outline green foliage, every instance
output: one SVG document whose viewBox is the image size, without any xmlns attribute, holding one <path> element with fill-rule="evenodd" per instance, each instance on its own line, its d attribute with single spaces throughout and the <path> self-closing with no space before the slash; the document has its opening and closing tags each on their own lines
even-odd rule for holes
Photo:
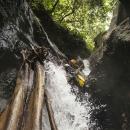
<svg viewBox="0 0 130 130">
<path fill-rule="evenodd" d="M 116 0 L 41 0 L 41 2 L 44 6 L 45 8 L 50 14 L 56 22 L 67 28 L 74 33 L 79 35 L 83 37 L 86 41 L 88 47 L 92 50 L 94 47 L 94 39 L 98 33 L 105 31 L 107 29 L 111 19 L 112 15 L 112 10 L 116 3 Z"/>
</svg>

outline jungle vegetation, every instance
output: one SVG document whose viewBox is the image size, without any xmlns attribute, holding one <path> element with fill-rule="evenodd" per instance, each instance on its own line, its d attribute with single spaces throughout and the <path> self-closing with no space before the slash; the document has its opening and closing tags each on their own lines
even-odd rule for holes
<svg viewBox="0 0 130 130">
<path fill-rule="evenodd" d="M 109 26 L 112 17 L 113 11 L 113 9 L 117 3 L 117 0 L 33 0 L 32 3 L 31 2 L 33 8 L 37 8 L 38 7 L 37 5 L 39 4 L 43 6 L 52 17 L 54 21 L 55 21 L 62 26 L 70 30 L 71 32 L 76 34 L 82 37 L 86 42 L 87 47 L 91 50 L 93 50 L 94 46 L 94 39 L 98 34 L 107 30 Z"/>
</svg>

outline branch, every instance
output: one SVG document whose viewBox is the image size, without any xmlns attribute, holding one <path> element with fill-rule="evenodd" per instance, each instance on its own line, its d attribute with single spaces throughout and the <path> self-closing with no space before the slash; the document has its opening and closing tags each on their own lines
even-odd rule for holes
<svg viewBox="0 0 130 130">
<path fill-rule="evenodd" d="M 74 13 L 77 8 L 76 9 L 76 4 L 77 0 L 74 0 L 73 5 L 71 12 L 70 12 L 62 17 L 60 20 L 60 23 L 67 17 L 72 14 Z"/>
<path fill-rule="evenodd" d="M 65 15 L 61 18 L 60 23 L 68 16 L 74 13 L 75 11 L 72 10 L 71 12 Z"/>
<path fill-rule="evenodd" d="M 59 0 L 57 0 L 53 6 L 50 12 L 52 14 L 54 11 L 59 2 Z"/>
</svg>

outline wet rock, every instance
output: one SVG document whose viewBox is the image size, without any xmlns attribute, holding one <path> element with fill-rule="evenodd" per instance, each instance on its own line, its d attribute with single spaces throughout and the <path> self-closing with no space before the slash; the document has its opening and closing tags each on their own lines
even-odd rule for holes
<svg viewBox="0 0 130 130">
<path fill-rule="evenodd" d="M 27 2 L 22 0 L 11 0 L 13 1 L 7 0 L 3 1 L 1 0 L 0 3 L 0 53 L 0 108 L 2 111 L 4 107 L 9 100 L 12 95 L 15 85 L 15 83 L 16 75 L 21 65 L 22 58 L 21 51 L 24 49 L 32 49 L 32 47 L 46 46 L 46 47 L 50 48 L 49 41 L 48 41 L 46 36 L 42 29 L 41 25 L 37 18 L 33 13 Z M 53 50 L 53 46 L 52 48 L 49 50 Z M 60 51 L 58 49 L 59 53 L 60 55 Z"/>
<path fill-rule="evenodd" d="M 4 107 L 9 100 L 13 92 L 15 85 L 16 74 L 22 62 L 22 56 L 21 51 L 26 49 L 30 50 L 34 48 L 46 47 L 49 51 L 50 52 L 47 57 L 47 60 L 53 60 L 58 63 L 61 63 L 61 60 L 64 59 L 66 60 L 68 58 L 61 52 L 63 52 L 68 56 L 77 56 L 77 54 L 81 55 L 85 57 L 87 52 L 88 52 L 86 48 L 85 42 L 78 37 L 77 36 L 75 40 L 75 35 L 70 34 L 68 30 L 66 30 L 53 22 L 51 18 L 44 9 L 38 8 L 41 10 L 36 11 L 35 9 L 35 15 L 33 12 L 31 8 L 26 1 L 27 0 L 0 0 L 0 108 L 2 111 Z M 37 15 L 40 19 L 40 20 L 35 16 Z"/>
</svg>

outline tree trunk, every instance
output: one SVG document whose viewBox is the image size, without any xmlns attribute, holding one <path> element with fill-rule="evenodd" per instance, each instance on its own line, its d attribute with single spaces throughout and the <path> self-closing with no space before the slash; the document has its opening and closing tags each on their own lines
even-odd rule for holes
<svg viewBox="0 0 130 130">
<path fill-rule="evenodd" d="M 25 66 L 25 70 L 21 69 L 18 75 L 18 76 L 15 89 L 14 94 L 11 100 L 11 102 L 7 107 L 5 111 L 0 115 L 0 130 L 17 130 L 20 125 L 21 125 L 20 122 L 19 122 L 23 113 L 24 108 L 24 104 L 27 90 L 28 80 L 29 80 L 28 77 L 29 77 L 28 72 L 28 66 L 27 63 Z"/>
<path fill-rule="evenodd" d="M 39 62 L 37 62 L 36 67 L 35 82 L 35 86 L 31 95 L 30 100 L 28 107 L 28 113 L 26 123 L 23 129 L 24 130 L 41 130 L 42 128 L 41 123 L 42 125 L 42 111 L 44 99 L 44 93 L 45 77 L 45 73 L 44 73 L 42 65 L 41 66 Z"/>
<path fill-rule="evenodd" d="M 48 113 L 50 123 L 51 129 L 52 130 L 58 130 L 57 127 L 54 117 L 54 112 L 53 112 L 51 104 L 49 100 L 48 93 L 49 92 L 45 91 L 46 101 L 46 105 Z"/>
</svg>

